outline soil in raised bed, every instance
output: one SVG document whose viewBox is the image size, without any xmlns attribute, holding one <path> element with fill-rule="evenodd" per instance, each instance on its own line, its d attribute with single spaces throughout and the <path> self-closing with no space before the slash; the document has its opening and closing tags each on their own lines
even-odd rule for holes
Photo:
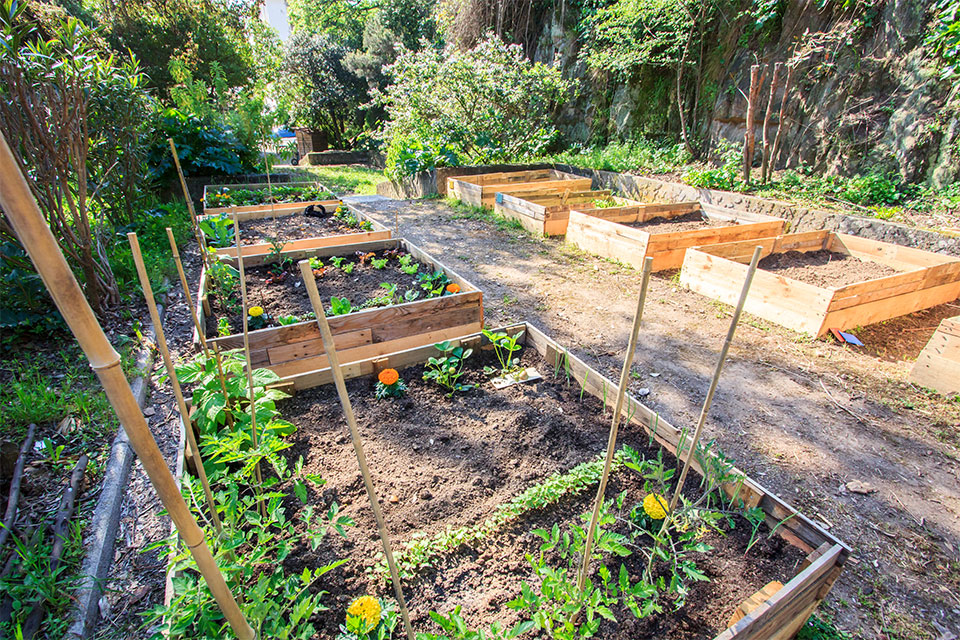
<svg viewBox="0 0 960 640">
<path fill-rule="evenodd" d="M 655 217 L 643 222 L 626 223 L 629 227 L 637 228 L 649 233 L 667 233 L 689 231 L 714 227 L 734 226 L 738 222 L 731 220 L 719 220 L 706 218 L 699 212 L 693 212 L 676 217 Z"/>
<path fill-rule="evenodd" d="M 410 264 L 420 264 L 418 274 L 411 275 L 403 272 L 396 257 L 390 257 L 384 269 L 377 269 L 372 266 L 372 260 L 368 257 L 362 265 L 358 256 L 354 254 L 341 256 L 345 258 L 344 264 L 350 262 L 356 264 L 350 274 L 332 266 L 331 257 L 322 258 L 324 268 L 323 274 L 315 277 L 318 290 L 325 307 L 329 311 L 331 297 L 347 298 L 356 310 L 368 300 L 383 296 L 386 292 L 381 283 L 397 284 L 397 296 L 402 297 L 407 289 L 412 289 L 420 293 L 419 299 L 425 299 L 426 293 L 416 281 L 419 273 L 432 272 L 432 267 L 414 261 Z M 292 315 L 302 318 L 313 311 L 308 295 L 305 290 L 297 264 L 289 264 L 279 278 L 272 264 L 245 268 L 248 302 L 249 306 L 261 306 L 270 319 L 266 326 L 279 326 L 276 317 Z M 234 334 L 242 331 L 242 318 L 237 308 L 228 308 L 214 295 L 210 295 L 211 313 L 206 322 L 207 335 L 217 335 L 217 318 L 226 317 Z M 385 258 L 387 252 L 383 250 L 375 252 L 375 258 Z"/>
<path fill-rule="evenodd" d="M 290 215 L 244 221 L 240 223 L 241 233 L 241 243 L 248 244 L 269 243 L 273 238 L 286 242 L 314 237 L 331 236 L 363 232 L 360 228 L 350 226 L 332 215 L 334 208 L 327 208 L 328 215 L 321 217 L 306 216 L 303 210 Z"/>
<path fill-rule="evenodd" d="M 886 265 L 860 259 L 854 256 L 826 250 L 812 252 L 791 251 L 771 254 L 760 261 L 759 268 L 809 284 L 825 288 L 838 287 L 879 278 L 896 275 L 898 271 Z"/>
<path fill-rule="evenodd" d="M 410 392 L 400 400 L 375 400 L 373 378 L 353 379 L 347 385 L 388 529 L 397 550 L 419 532 L 432 535 L 450 528 L 476 525 L 491 515 L 497 506 L 550 476 L 597 457 L 604 451 L 610 417 L 601 413 L 601 400 L 580 392 L 579 384 L 555 373 L 533 349 L 525 348 L 522 364 L 535 367 L 546 377 L 541 381 L 494 390 L 479 371 L 482 364 L 495 364 L 491 353 L 476 354 L 464 382 L 480 385 L 449 400 L 438 386 L 421 380 L 423 365 L 401 370 Z M 391 588 L 364 575 L 382 549 L 334 387 L 328 385 L 303 392 L 279 405 L 282 415 L 300 427 L 292 437 L 294 446 L 285 453 L 292 461 L 303 455 L 305 472 L 322 474 L 328 484 L 310 494 L 320 510 L 335 500 L 356 522 L 346 540 L 331 534 L 316 553 L 300 547 L 287 559 L 286 568 L 293 573 L 346 557 L 351 561 L 322 580 L 331 610 L 316 619 L 323 637 L 333 637 L 352 598 L 372 591 L 392 598 Z M 498 621 L 513 625 L 521 616 L 504 605 L 518 595 L 522 581 L 536 582 L 524 555 L 537 553 L 541 540 L 530 533 L 531 529 L 574 523 L 590 508 L 595 485 L 578 496 L 567 497 L 553 507 L 530 512 L 487 541 L 463 547 L 439 559 L 437 565 L 404 582 L 415 629 L 439 632 L 428 616 L 430 609 L 448 613 L 458 604 L 471 627 Z M 743 520 L 727 537 L 711 534 L 704 539 L 717 549 L 696 561 L 713 581 L 693 584 L 687 605 L 681 612 L 637 622 L 624 610 L 620 626 L 605 623 L 600 638 L 710 638 L 721 630 L 737 605 L 772 579 L 784 581 L 795 572 L 802 552 L 767 537 L 744 557 L 750 531 Z M 622 471 L 612 476 L 607 496 L 627 491 L 631 502 L 643 499 L 642 480 L 636 472 Z M 622 427 L 619 445 L 629 444 L 651 459 L 659 450 L 637 426 Z M 642 571 L 640 554 L 627 560 L 634 577 Z M 698 479 L 692 473 L 684 492 L 696 496 Z M 616 573 L 620 560 L 610 560 L 607 565 Z M 676 462 L 665 454 L 668 466 Z"/>
</svg>

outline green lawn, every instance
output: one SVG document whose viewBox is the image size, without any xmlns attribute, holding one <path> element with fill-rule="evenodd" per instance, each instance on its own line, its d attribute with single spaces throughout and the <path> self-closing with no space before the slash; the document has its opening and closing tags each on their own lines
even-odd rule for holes
<svg viewBox="0 0 960 640">
<path fill-rule="evenodd" d="M 283 173 L 289 173 L 296 176 L 295 180 L 319 180 L 324 186 L 333 191 L 338 195 L 368 195 L 376 193 L 376 184 L 385 180 L 382 170 L 359 165 L 316 166 L 304 165 L 297 166 L 285 165 L 275 165 L 273 170 Z"/>
</svg>

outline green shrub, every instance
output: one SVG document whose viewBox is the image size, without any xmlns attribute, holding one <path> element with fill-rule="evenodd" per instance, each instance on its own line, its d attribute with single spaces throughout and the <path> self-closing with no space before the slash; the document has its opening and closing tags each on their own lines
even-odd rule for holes
<svg viewBox="0 0 960 640">
<path fill-rule="evenodd" d="M 173 137 L 184 175 L 234 175 L 258 170 L 256 151 L 241 143 L 234 132 L 226 126 L 217 124 L 206 124 L 197 117 L 173 108 L 165 108 L 157 116 L 156 126 L 161 136 L 150 148 L 148 162 L 151 174 L 158 179 L 168 182 L 176 178 L 175 168 L 167 138 Z"/>
<path fill-rule="evenodd" d="M 690 162 L 691 157 L 682 144 L 666 145 L 641 137 L 631 141 L 613 142 L 603 147 L 572 148 L 562 152 L 536 158 L 540 161 L 568 164 L 593 169 L 620 172 L 644 171 L 654 173 L 665 173 L 674 171 Z"/>
<path fill-rule="evenodd" d="M 742 150 L 736 145 L 725 140 L 720 143 L 717 152 L 721 162 L 720 166 L 712 168 L 690 168 L 683 174 L 683 181 L 692 186 L 700 188 L 727 190 L 736 190 L 740 183 L 739 176 L 743 163 Z"/>
</svg>

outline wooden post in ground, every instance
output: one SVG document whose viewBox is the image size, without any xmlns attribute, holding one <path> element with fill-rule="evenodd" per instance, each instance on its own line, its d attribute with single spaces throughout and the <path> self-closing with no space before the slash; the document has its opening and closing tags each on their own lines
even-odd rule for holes
<svg viewBox="0 0 960 640">
<path fill-rule="evenodd" d="M 732 340 L 745 304 L 746 299 L 762 252 L 762 246 L 756 246 L 743 285 L 738 303 L 730 323 L 710 385 L 702 407 L 702 410 L 692 437 L 683 467 L 660 531 L 660 537 L 666 532 L 673 515 L 674 510 L 680 496 L 705 423 Z M 677 454 L 678 460 L 682 453 L 683 441 L 678 443 Z"/>
<path fill-rule="evenodd" d="M 377 524 L 382 544 L 399 606 L 404 627 L 408 640 L 415 639 L 400 581 L 399 574 L 392 551 L 392 547 L 367 463 L 355 417 L 345 384 L 345 379 L 341 368 L 332 333 L 328 324 L 312 270 L 308 260 L 301 260 L 299 266 L 305 287 L 317 318 L 322 340 L 352 440 L 359 467 L 363 478 L 365 487 Z"/>
<path fill-rule="evenodd" d="M 578 582 L 578 589 L 583 592 L 592 557 L 594 538 L 604 498 L 606 486 L 616 446 L 618 430 L 631 368 L 635 350 L 653 263 L 653 257 L 647 257 L 644 262 L 641 288 L 634 320 L 622 369 L 617 396 L 611 422 L 604 465 L 585 542 L 582 564 Z"/>
<path fill-rule="evenodd" d="M 245 281 L 244 260 L 242 255 L 240 234 L 237 214 L 233 205 L 232 217 L 234 225 L 234 231 L 236 246 L 236 251 L 241 289 L 243 342 L 246 374 L 249 392 L 249 402 L 251 414 L 251 445 L 255 449 L 259 446 L 258 439 L 256 417 L 256 404 L 249 345 L 248 314 L 248 306 Z M 259 462 L 257 462 L 255 468 L 255 479 L 257 483 L 257 494 L 259 497 L 262 484 L 262 477 Z M 265 506 L 262 500 L 258 500 L 258 504 L 261 515 L 265 515 Z"/>
<path fill-rule="evenodd" d="M 770 171 L 772 172 L 776 168 L 781 141 L 785 125 L 785 116 L 789 93 L 792 87 L 793 80 L 796 67 L 795 63 L 789 62 L 787 65 L 787 72 L 778 118 L 777 130 L 770 153 Z"/>
<path fill-rule="evenodd" d="M 766 108 L 764 113 L 762 129 L 762 151 L 761 174 L 761 183 L 766 185 L 772 172 L 769 166 L 770 154 L 770 150 L 768 140 L 768 131 L 770 115 L 772 110 L 776 91 L 778 87 L 778 81 L 782 71 L 783 63 L 777 62 L 774 66 L 770 83 L 770 89 Z"/>
<path fill-rule="evenodd" d="M 66 262 L 25 180 L 21 174 L 4 135 L 0 131 L 0 204 L 49 291 L 55 303 L 90 362 L 135 451 L 183 541 L 194 557 L 198 568 L 234 633 L 241 640 L 252 640 L 255 636 L 228 587 L 206 543 L 204 535 L 183 499 L 178 486 L 149 429 L 122 369 L 119 355 L 112 346 L 100 326 L 75 277 Z"/>
<path fill-rule="evenodd" d="M 199 221 L 183 174 L 175 144 L 172 138 L 167 138 L 172 154 L 183 192 L 186 200 L 189 213 L 191 218 L 191 222 L 204 264 L 208 265 L 209 256 L 204 235 L 199 226 Z"/>
<path fill-rule="evenodd" d="M 750 67 L 750 84 L 748 94 L 748 100 L 745 125 L 745 135 L 743 153 L 743 167 L 744 181 L 748 187 L 751 182 L 751 171 L 755 145 L 755 121 L 756 107 L 762 82 L 760 78 L 760 65 L 755 64 Z"/>
<path fill-rule="evenodd" d="M 156 335 L 157 346 L 160 352 L 172 387 L 187 439 L 188 444 L 194 458 L 197 471 L 205 496 L 212 523 L 218 533 L 222 531 L 222 527 L 206 474 L 201 453 L 192 428 L 190 417 L 168 347 L 149 279 L 144 263 L 137 235 L 131 231 L 127 235 L 138 275 Z"/>
</svg>

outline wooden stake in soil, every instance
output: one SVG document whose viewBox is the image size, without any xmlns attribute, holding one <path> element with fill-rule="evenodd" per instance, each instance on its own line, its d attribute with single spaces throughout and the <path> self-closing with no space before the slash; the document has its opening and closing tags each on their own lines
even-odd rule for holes
<svg viewBox="0 0 960 640">
<path fill-rule="evenodd" d="M 189 286 L 172 230 L 169 226 L 166 230 L 169 242 L 171 248 L 188 309 L 206 359 L 211 359 L 211 353 L 195 310 L 192 303 Z M 225 378 L 219 353 L 215 351 L 213 356 L 222 393 L 226 404 L 228 425 L 233 425 L 232 413 L 230 412 L 229 399 L 225 383 Z"/>
<path fill-rule="evenodd" d="M 680 495 L 700 438 L 718 383 L 732 340 L 745 304 L 746 299 L 762 252 L 762 246 L 756 246 L 743 285 L 738 303 L 732 318 L 702 409 L 687 454 L 682 471 L 671 500 L 660 533 L 660 537 L 664 534 L 668 527 Z M 682 455 L 680 442 L 678 446 L 678 458 Z"/>
<path fill-rule="evenodd" d="M 146 421 L 123 373 L 119 354 L 115 351 L 100 326 L 75 277 L 66 262 L 25 180 L 19 170 L 5 137 L 0 131 L 0 204 L 49 291 L 55 303 L 90 362 L 135 451 L 186 546 L 191 552 L 202 575 L 234 633 L 241 640 L 252 640 L 255 636 L 228 587 L 206 543 L 204 535 L 183 499 L 177 484 L 147 425 Z"/>
<path fill-rule="evenodd" d="M 634 320 L 622 369 L 615 406 L 612 417 L 604 465 L 586 538 L 582 565 L 578 581 L 578 590 L 583 591 L 591 562 L 594 538 L 605 493 L 609 473 L 616 447 L 617 435 L 627 386 L 635 350 L 653 263 L 653 257 L 647 257 L 644 262 L 641 288 Z"/>
<path fill-rule="evenodd" d="M 168 138 L 175 165 L 186 201 L 191 219 L 192 226 L 199 246 L 204 264 L 208 265 L 209 256 L 204 234 L 199 225 L 199 221 L 183 174 L 174 142 L 172 138 Z"/>
<path fill-rule="evenodd" d="M 212 523 L 219 534 L 223 530 L 205 471 L 202 458 L 193 430 L 190 417 L 168 347 L 149 279 L 145 267 L 137 235 L 131 231 L 127 236 L 150 315 L 155 330 L 157 345 L 161 353 L 177 403 L 189 447 L 193 455 L 197 471 L 205 496 Z"/>
<path fill-rule="evenodd" d="M 305 286 L 317 319 L 324 347 L 350 433 L 358 463 L 364 482 L 366 491 L 376 520 L 381 540 L 408 640 L 415 639 L 400 581 L 399 573 L 395 562 L 389 537 L 366 460 L 355 416 L 349 398 L 331 330 L 328 324 L 312 270 L 308 260 L 301 260 L 299 264 Z"/>
<path fill-rule="evenodd" d="M 745 135 L 743 153 L 743 170 L 745 183 L 749 186 L 751 182 L 751 173 L 755 144 L 755 116 L 757 103 L 762 82 L 759 77 L 761 65 L 755 64 L 750 67 L 750 84 L 748 92 L 748 100 L 745 125 Z"/>
<path fill-rule="evenodd" d="M 782 136 L 785 126 L 785 115 L 788 102 L 788 96 L 792 86 L 796 66 L 792 61 L 787 64 L 787 73 L 782 96 L 778 119 L 777 131 L 772 146 L 770 154 L 770 161 L 769 171 L 772 173 L 776 168 Z"/>
<path fill-rule="evenodd" d="M 256 418 L 256 405 L 249 345 L 248 316 L 248 307 L 245 281 L 244 262 L 241 250 L 241 243 L 238 220 L 235 206 L 233 206 L 232 219 L 233 217 L 239 275 L 241 288 L 242 310 L 243 345 L 244 350 L 251 416 L 251 444 L 254 450 L 258 448 L 258 440 Z M 257 493 L 259 494 L 262 483 L 261 469 L 258 461 L 255 466 L 255 477 L 257 484 Z M 261 515 L 265 516 L 265 505 L 261 499 L 258 503 Z"/>
<path fill-rule="evenodd" d="M 775 94 L 778 87 L 778 80 L 782 70 L 783 63 L 777 62 L 774 66 L 771 79 L 767 105 L 766 109 L 764 113 L 762 128 L 762 144 L 761 151 L 762 155 L 761 168 L 761 183 L 766 184 L 772 172 L 769 167 L 770 153 L 768 138 L 768 133 L 770 114 L 773 108 Z"/>
</svg>

